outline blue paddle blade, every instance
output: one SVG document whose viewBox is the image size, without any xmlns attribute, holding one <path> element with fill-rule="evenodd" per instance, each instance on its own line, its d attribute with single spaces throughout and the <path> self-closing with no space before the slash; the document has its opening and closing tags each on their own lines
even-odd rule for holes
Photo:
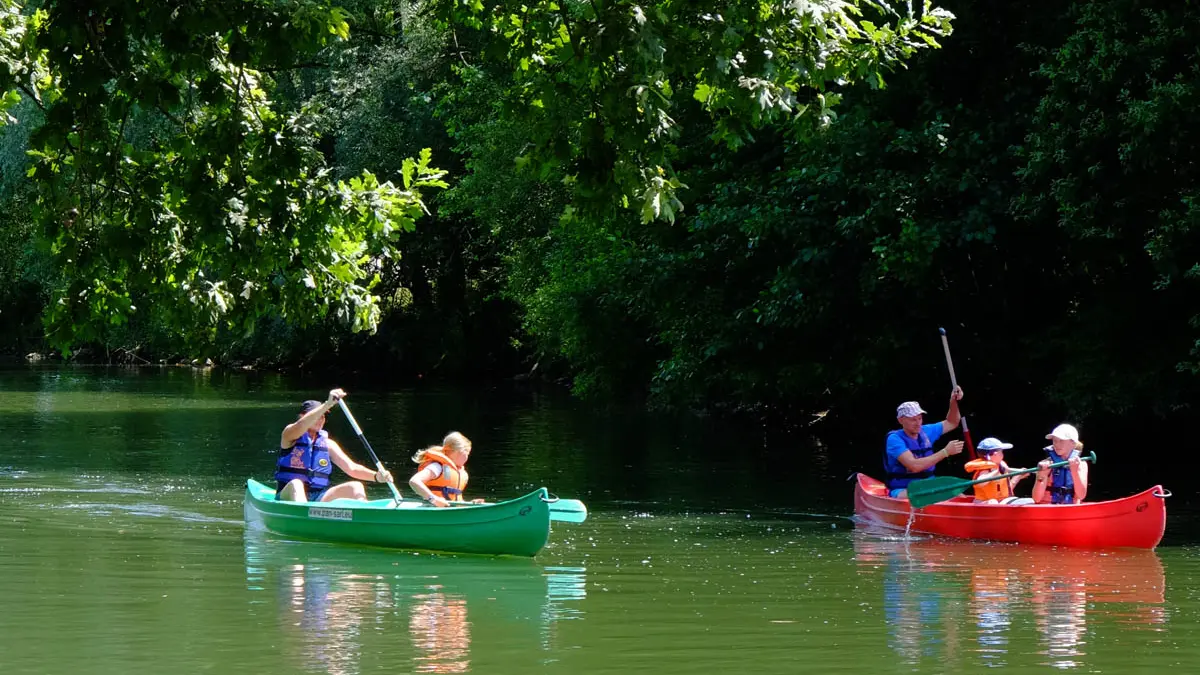
<svg viewBox="0 0 1200 675">
<path fill-rule="evenodd" d="M 572 499 L 559 499 L 549 504 L 550 518 L 552 521 L 556 521 L 576 523 L 581 523 L 585 521 L 588 515 L 586 506 L 581 501 Z"/>
</svg>

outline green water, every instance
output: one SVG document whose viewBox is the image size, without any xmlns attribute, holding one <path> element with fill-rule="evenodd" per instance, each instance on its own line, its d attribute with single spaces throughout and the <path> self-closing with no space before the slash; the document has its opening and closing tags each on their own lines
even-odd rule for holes
<svg viewBox="0 0 1200 675">
<path fill-rule="evenodd" d="M 245 477 L 269 478 L 273 446 L 299 400 L 316 396 L 328 385 L 269 376 L 168 370 L 20 368 L 0 371 L 0 412 L 7 445 L 0 455 L 0 595 L 8 600 L 0 622 L 0 661 L 5 673 L 251 672 L 610 673 L 962 672 L 997 666 L 1020 671 L 1137 672 L 1192 670 L 1200 663 L 1200 554 L 1179 517 L 1169 517 L 1167 544 L 1156 551 L 1089 552 L 900 538 L 856 531 L 842 516 L 851 512 L 851 486 L 842 479 L 854 453 L 876 455 L 875 446 L 832 453 L 816 438 L 796 437 L 748 462 L 735 448 L 761 443 L 747 431 L 708 421 L 654 418 L 631 411 L 596 413 L 564 398 L 509 388 L 352 391 L 349 401 L 377 452 L 398 474 L 409 470 L 405 455 L 454 427 L 474 438 L 471 495 L 507 498 L 539 484 L 588 502 L 593 514 L 583 525 L 555 525 L 549 546 L 533 560 L 414 554 L 288 541 L 243 527 L 242 494 Z M 366 460 L 346 425 L 331 414 L 329 430 L 359 460 Z"/>
</svg>

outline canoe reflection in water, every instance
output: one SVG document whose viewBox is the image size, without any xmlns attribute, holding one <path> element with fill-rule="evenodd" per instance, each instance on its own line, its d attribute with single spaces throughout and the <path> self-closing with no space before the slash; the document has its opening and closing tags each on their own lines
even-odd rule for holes
<svg viewBox="0 0 1200 675">
<path fill-rule="evenodd" d="M 1045 664 L 1065 669 L 1084 666 L 1088 618 L 1118 625 L 1119 629 L 1162 630 L 1167 620 L 1164 598 L 1165 575 L 1158 555 L 1150 550 L 1128 549 L 1101 551 L 959 541 L 946 539 L 905 539 L 896 535 L 859 531 L 854 534 L 855 558 L 864 577 L 881 574 L 889 645 L 908 664 L 928 657 L 948 664 L 966 659 L 986 665 L 1005 665 L 1011 649 L 1029 649 L 1013 638 L 1014 628 L 1032 623 L 1039 637 Z"/>
<path fill-rule="evenodd" d="M 386 666 L 403 672 L 468 673 L 473 654 L 516 651 L 531 658 L 530 668 L 538 664 L 536 654 L 554 648 L 557 626 L 560 621 L 583 618 L 579 603 L 586 595 L 585 568 L 538 565 L 533 559 L 442 555 L 344 547 L 337 545 L 284 540 L 271 533 L 247 528 L 245 539 L 246 576 L 252 611 L 281 624 L 281 657 L 291 667 L 316 672 L 351 674 Z"/>
</svg>

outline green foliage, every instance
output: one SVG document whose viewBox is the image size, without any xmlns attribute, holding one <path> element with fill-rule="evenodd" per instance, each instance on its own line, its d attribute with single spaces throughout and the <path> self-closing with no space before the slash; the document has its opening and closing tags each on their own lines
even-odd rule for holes
<svg viewBox="0 0 1200 675">
<path fill-rule="evenodd" d="M 399 185 L 379 181 L 369 172 L 335 181 L 323 165 L 314 110 L 285 110 L 270 100 L 271 73 L 286 72 L 349 35 L 345 10 L 316 1 L 134 4 L 114 1 L 82 4 L 53 2 L 25 17 L 13 2 L 5 2 L 2 20 L 8 28 L 0 80 L 5 106 L 18 102 L 17 88 L 38 102 L 44 118 L 30 135 L 31 175 L 37 187 L 36 212 L 63 278 L 45 318 L 51 340 L 62 347 L 98 338 L 136 312 L 151 313 L 202 349 L 222 325 L 251 330 L 259 317 L 275 314 L 302 325 L 327 316 L 354 330 L 373 330 L 380 313 L 372 289 L 381 259 L 398 256 L 397 239 L 424 213 L 420 190 L 445 186 L 427 151 L 398 167 Z"/>
<path fill-rule="evenodd" d="M 833 0 L 793 3 L 668 0 L 646 3 L 618 0 L 521 2 L 437 0 L 433 6 L 448 26 L 471 26 L 478 30 L 479 57 L 496 66 L 492 75 L 503 80 L 503 116 L 516 120 L 529 136 L 529 146 L 521 158 L 539 168 L 556 168 L 573 179 L 576 206 L 609 215 L 615 203 L 634 207 L 644 223 L 659 219 L 673 221 L 683 206 L 678 194 L 684 186 L 674 167 L 684 114 L 690 104 L 699 103 L 713 120 L 707 131 L 714 140 L 734 150 L 752 139 L 753 130 L 782 123 L 796 131 L 829 123 L 841 88 L 857 81 L 883 87 L 883 73 L 949 33 L 952 14 L 927 2 L 922 4 Z"/>
<path fill-rule="evenodd" d="M 1053 276 L 1070 289 L 1072 301 L 1062 307 L 1054 348 L 1064 357 L 1064 376 L 1077 406 L 1127 411 L 1139 406 L 1170 407 L 1193 384 L 1181 383 L 1172 371 L 1200 372 L 1200 311 L 1195 284 L 1200 272 L 1200 173 L 1193 163 L 1200 141 L 1191 119 L 1200 96 L 1200 58 L 1194 48 L 1200 38 L 1200 9 L 1175 3 L 1110 0 L 1075 4 L 1069 15 L 1074 25 L 1059 47 L 1049 53 L 1039 72 L 1047 86 L 1034 115 L 1019 174 L 1024 191 L 1018 202 L 1018 214 L 1034 223 L 1055 223 L 1063 238 L 1055 248 Z"/>
<path fill-rule="evenodd" d="M 1002 398 L 1035 396 L 1075 413 L 1168 411 L 1187 401 L 1196 381 L 1174 371 L 1193 344 L 1187 319 L 1197 313 L 1184 290 L 1196 258 L 1189 219 L 1193 187 L 1189 156 L 1196 151 L 1186 113 L 1193 62 L 1189 23 L 1166 25 L 1167 8 L 1160 15 L 1114 1 L 1035 19 L 1033 3 L 972 7 L 962 13 L 946 53 L 920 60 L 885 92 L 849 89 L 840 120 L 817 134 L 798 135 L 787 125 L 774 126 L 737 153 L 712 153 L 697 115 L 675 143 L 681 179 L 696 190 L 695 211 L 670 228 L 575 213 L 539 244 L 542 267 L 513 268 L 528 325 L 541 347 L 569 361 L 579 390 L 601 393 L 649 388 L 661 402 L 708 407 L 716 403 L 781 403 L 811 407 L 927 387 L 943 378 L 933 327 L 946 324 L 954 332 L 961 374 Z M 1135 81 L 1152 74 L 1141 95 Z"/>
<path fill-rule="evenodd" d="M 922 396 L 945 378 L 934 327 L 945 324 L 954 334 L 956 362 L 980 411 L 1012 401 L 1082 413 L 1174 411 L 1194 400 L 1200 365 L 1198 179 L 1191 159 L 1200 149 L 1190 116 L 1197 93 L 1197 9 L 1161 1 L 1106 0 L 1059 7 L 1027 0 L 956 5 L 955 35 L 936 51 L 952 17 L 929 3 L 820 2 L 605 1 L 375 0 L 137 4 L 51 2 L 32 12 L 0 0 L 0 76 L 9 126 L 0 142 L 0 273 L 19 280 L 0 291 L 2 316 L 44 308 L 57 345 L 94 342 L 174 356 L 216 353 L 227 360 L 318 364 L 341 360 L 426 372 L 514 372 L 517 354 L 530 357 L 522 370 L 569 377 L 580 394 L 690 406 L 778 404 L 822 409 L 864 399 Z M 432 158 L 456 175 L 454 187 L 424 202 L 428 189 L 445 186 Z"/>
<path fill-rule="evenodd" d="M 0 286 L 0 352 L 15 349 L 24 354 L 37 348 L 41 343 L 42 327 L 39 318 L 50 294 L 50 290 L 59 280 L 47 252 L 38 247 L 30 211 L 30 196 L 25 189 L 4 195 L 1 202 L 4 206 L 0 211 L 0 279 L 5 280 Z"/>
</svg>

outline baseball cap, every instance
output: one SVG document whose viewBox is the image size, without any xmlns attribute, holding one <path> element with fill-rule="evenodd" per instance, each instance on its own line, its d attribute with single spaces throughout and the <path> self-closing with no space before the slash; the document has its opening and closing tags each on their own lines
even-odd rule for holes
<svg viewBox="0 0 1200 675">
<path fill-rule="evenodd" d="M 1013 445 L 1009 443 L 1005 443 L 994 437 L 987 437 L 980 442 L 976 449 L 985 455 L 998 450 L 1012 449 Z"/>
<path fill-rule="evenodd" d="M 927 413 L 924 409 L 923 410 L 917 401 L 908 401 L 898 405 L 896 412 L 897 418 L 902 417 L 913 417 L 917 415 Z"/>
<path fill-rule="evenodd" d="M 1049 434 L 1044 438 L 1049 439 L 1056 438 L 1078 442 L 1080 437 L 1077 430 L 1074 426 L 1067 424 L 1060 424 Z"/>
</svg>

